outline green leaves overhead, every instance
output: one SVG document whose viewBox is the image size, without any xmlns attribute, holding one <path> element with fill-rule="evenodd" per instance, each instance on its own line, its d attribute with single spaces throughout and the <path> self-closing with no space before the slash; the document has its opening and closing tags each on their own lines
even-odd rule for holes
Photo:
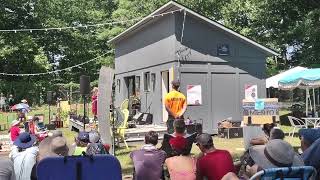
<svg viewBox="0 0 320 180">
<path fill-rule="evenodd" d="M 268 74 L 273 74 L 280 70 L 295 65 L 318 67 L 320 54 L 320 2 L 315 0 L 215 0 L 176 0 L 180 3 L 203 15 L 222 23 L 238 32 L 274 49 L 281 53 L 284 58 L 272 58 L 267 60 Z M 64 68 L 81 63 L 100 55 L 111 49 L 107 41 L 135 23 L 136 20 L 128 23 L 90 28 L 49 31 L 22 32 L 12 33 L 0 32 L 0 72 L 13 73 L 29 73 L 46 72 Z M 167 0 L 1 0 L 0 7 L 0 29 L 44 28 L 53 27 L 80 26 L 86 24 L 93 24 L 134 19 L 144 17 L 169 1 Z M 7 93 L 14 93 L 20 96 L 28 96 L 28 93 L 39 93 L 52 88 L 53 84 L 61 83 L 78 82 L 81 74 L 89 74 L 92 80 L 96 81 L 98 77 L 97 73 L 102 64 L 113 67 L 114 56 L 110 55 L 71 71 L 67 71 L 55 74 L 38 77 L 0 77 L 0 91 Z M 18 83 L 29 84 L 28 88 L 24 88 Z"/>
</svg>

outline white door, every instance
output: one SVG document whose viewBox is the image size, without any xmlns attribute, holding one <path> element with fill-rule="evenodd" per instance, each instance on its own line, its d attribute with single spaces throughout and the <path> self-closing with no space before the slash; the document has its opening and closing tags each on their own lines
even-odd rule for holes
<svg viewBox="0 0 320 180">
<path fill-rule="evenodd" d="M 163 112 L 162 111 L 163 122 L 166 122 L 168 118 L 168 114 L 165 107 L 165 97 L 166 95 L 169 91 L 169 71 L 164 71 L 162 72 L 161 73 L 162 81 L 161 85 L 162 99 L 161 97 L 162 101 L 162 110 Z"/>
</svg>

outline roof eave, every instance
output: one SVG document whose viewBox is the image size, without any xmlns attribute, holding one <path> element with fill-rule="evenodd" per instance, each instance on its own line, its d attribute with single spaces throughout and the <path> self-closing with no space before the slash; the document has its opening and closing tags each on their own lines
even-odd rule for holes
<svg viewBox="0 0 320 180">
<path fill-rule="evenodd" d="M 194 16 L 199 17 L 199 18 L 204 20 L 227 32 L 228 32 L 233 35 L 250 43 L 250 44 L 254 45 L 262 50 L 268 54 L 276 56 L 277 56 L 281 55 L 275 51 L 260 44 L 238 33 L 228 28 L 221 24 L 210 19 L 206 17 L 201 15 L 202 14 L 197 13 L 192 10 L 181 5 L 175 2 L 172 2 L 172 3 L 180 8 L 185 10 L 187 12 L 193 15 Z"/>
<path fill-rule="evenodd" d="M 136 23 L 121 33 L 110 40 L 109 39 L 108 43 L 114 44 L 126 34 L 134 30 L 142 24 L 143 24 L 148 21 L 151 17 L 157 14 L 167 8 L 171 5 L 175 5 L 173 1 L 170 1 L 152 13 L 145 17 L 141 20 Z"/>
<path fill-rule="evenodd" d="M 275 51 L 256 42 L 232 30 L 219 23 L 212 20 L 198 13 L 197 13 L 190 9 L 173 1 L 169 2 L 158 9 L 135 24 L 126 30 L 115 37 L 108 41 L 108 43 L 114 44 L 126 34 L 134 30 L 149 19 L 150 19 L 150 17 L 155 15 L 160 12 L 166 9 L 174 6 L 178 7 L 178 9 L 184 10 L 188 13 L 201 19 L 202 19 L 207 22 L 237 37 L 257 47 L 267 54 L 275 56 L 279 56 L 280 54 Z"/>
</svg>

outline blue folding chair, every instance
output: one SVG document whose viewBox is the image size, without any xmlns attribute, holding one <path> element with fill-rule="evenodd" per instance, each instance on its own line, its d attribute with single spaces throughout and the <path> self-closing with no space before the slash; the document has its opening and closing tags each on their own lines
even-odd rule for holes
<svg viewBox="0 0 320 180">
<path fill-rule="evenodd" d="M 270 180 L 268 179 L 277 180 L 311 180 L 315 179 L 317 173 L 315 169 L 311 166 L 299 166 L 295 167 L 291 167 L 275 168 L 266 169 L 258 172 L 253 176 L 249 179 L 252 180 L 254 180 L 259 178 L 260 176 L 260 180 Z"/>
<path fill-rule="evenodd" d="M 120 163 L 114 156 L 108 155 L 99 155 L 95 156 L 79 156 L 57 157 L 51 157 L 41 160 L 37 167 L 37 176 L 38 180 L 104 180 L 108 179 L 117 180 L 122 180 L 122 176 Z"/>
</svg>

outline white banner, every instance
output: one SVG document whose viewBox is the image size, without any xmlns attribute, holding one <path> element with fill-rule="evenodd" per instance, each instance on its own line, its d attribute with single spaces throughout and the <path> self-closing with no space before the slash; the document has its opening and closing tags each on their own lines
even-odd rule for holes
<svg viewBox="0 0 320 180">
<path fill-rule="evenodd" d="M 201 85 L 188 85 L 187 88 L 187 104 L 190 105 L 201 105 L 202 103 L 202 96 Z"/>
<path fill-rule="evenodd" d="M 258 97 L 258 92 L 257 85 L 246 85 L 245 88 L 245 99 L 250 100 L 256 100 Z"/>
</svg>

